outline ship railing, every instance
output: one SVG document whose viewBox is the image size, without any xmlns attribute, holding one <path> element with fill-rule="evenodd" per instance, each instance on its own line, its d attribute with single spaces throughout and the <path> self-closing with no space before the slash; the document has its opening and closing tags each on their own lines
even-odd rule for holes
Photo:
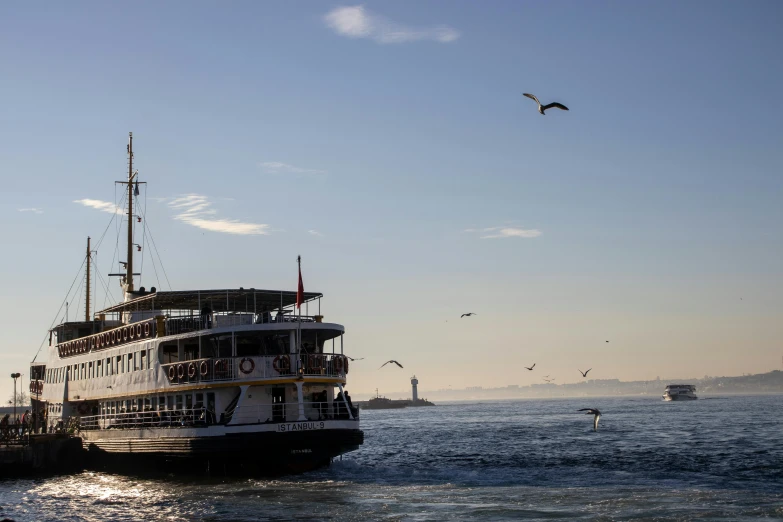
<svg viewBox="0 0 783 522">
<path fill-rule="evenodd" d="M 296 355 L 282 354 L 274 356 L 261 356 L 214 358 L 205 358 L 173 363 L 161 364 L 162 370 L 172 385 L 192 384 L 203 382 L 251 380 L 299 376 L 312 376 L 345 377 L 347 357 L 337 354 L 301 354 L 298 358 Z"/>
<path fill-rule="evenodd" d="M 165 335 L 174 335 L 221 327 L 250 325 L 251 324 L 282 323 L 294 323 L 299 322 L 306 323 L 321 322 L 323 317 L 319 315 L 309 316 L 301 316 L 284 313 L 277 313 L 274 317 L 268 312 L 257 314 L 240 312 L 227 314 L 219 313 L 198 315 L 174 316 L 167 317 L 165 323 Z"/>
<path fill-rule="evenodd" d="M 351 416 L 348 408 L 343 401 L 330 402 L 303 402 L 301 411 L 299 402 L 260 404 L 262 405 L 246 405 L 235 408 L 231 417 L 231 424 L 257 424 L 291 422 L 299 421 L 302 414 L 307 421 L 341 420 L 349 420 Z M 358 419 L 359 413 L 358 408 L 352 408 L 353 419 Z"/>
<path fill-rule="evenodd" d="M 79 430 L 120 429 L 195 427 L 204 427 L 216 423 L 215 413 L 205 407 L 168 410 L 146 411 L 126 412 L 88 416 L 84 416 L 79 419 Z"/>
<path fill-rule="evenodd" d="M 168 317 L 165 322 L 165 335 L 173 335 L 198 331 L 208 329 L 212 327 L 212 320 L 210 315 L 204 315 L 200 316 L 196 316 Z"/>
</svg>

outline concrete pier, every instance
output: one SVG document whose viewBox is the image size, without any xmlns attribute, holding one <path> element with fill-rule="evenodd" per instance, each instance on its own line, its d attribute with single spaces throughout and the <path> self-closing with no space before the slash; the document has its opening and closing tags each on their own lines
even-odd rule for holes
<svg viewBox="0 0 783 522">
<path fill-rule="evenodd" d="M 14 477 L 38 474 L 59 473 L 77 471 L 82 470 L 85 456 L 80 438 L 64 434 L 43 434 L 31 436 L 23 442 L 0 446 L 0 477 Z"/>
</svg>

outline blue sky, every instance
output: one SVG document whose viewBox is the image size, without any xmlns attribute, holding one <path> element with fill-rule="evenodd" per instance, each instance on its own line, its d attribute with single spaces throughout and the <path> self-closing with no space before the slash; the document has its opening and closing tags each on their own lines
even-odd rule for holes
<svg viewBox="0 0 783 522">
<path fill-rule="evenodd" d="M 346 324 L 351 353 L 368 359 L 351 374 L 356 392 L 403 389 L 410 368 L 427 388 L 530 383 L 516 369 L 535 360 L 566 382 L 576 380 L 574 365 L 595 366 L 591 376 L 629 379 L 761 372 L 780 367 L 782 328 L 783 121 L 780 2 L 689 2 L 399 2 L 348 4 L 320 2 L 236 2 L 222 8 L 206 2 L 139 3 L 132 6 L 99 3 L 0 6 L 0 171 L 0 218 L 6 255 L 0 258 L 5 300 L 0 307 L 7 333 L 0 355 L 3 368 L 25 372 L 81 263 L 86 235 L 100 236 L 111 216 L 75 200 L 115 201 L 113 181 L 124 177 L 126 133 L 133 130 L 137 168 L 148 183 L 146 219 L 176 289 L 241 286 L 296 288 L 295 255 L 302 254 L 306 289 L 324 292 L 326 318 Z M 551 110 L 543 118 L 522 91 L 569 105 L 570 112 Z M 113 235 L 98 253 L 103 275 L 112 271 Z M 407 363 L 404 372 L 374 370 L 391 356 Z M 147 256 L 142 284 L 168 288 L 157 281 Z M 475 364 L 494 351 L 503 364 Z M 467 323 L 456 319 L 465 310 L 479 313 Z"/>
</svg>

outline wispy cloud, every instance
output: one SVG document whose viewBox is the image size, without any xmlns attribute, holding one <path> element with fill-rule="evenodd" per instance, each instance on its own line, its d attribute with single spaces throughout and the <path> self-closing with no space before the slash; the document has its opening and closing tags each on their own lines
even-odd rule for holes
<svg viewBox="0 0 783 522">
<path fill-rule="evenodd" d="M 323 237 L 323 234 L 320 232 L 316 230 L 308 230 L 308 232 L 309 234 L 314 236 Z"/>
<path fill-rule="evenodd" d="M 270 162 L 263 162 L 259 164 L 266 172 L 274 174 L 284 173 L 305 174 L 327 174 L 327 171 L 323 170 L 308 168 L 304 168 L 280 162 L 268 161 Z"/>
<path fill-rule="evenodd" d="M 523 238 L 535 238 L 541 236 L 542 232 L 537 229 L 524 229 L 519 227 L 505 225 L 507 226 L 501 226 L 482 228 L 467 228 L 462 231 L 466 233 L 478 233 L 483 234 L 479 237 L 482 239 L 512 238 L 514 237 Z"/>
<path fill-rule="evenodd" d="M 382 44 L 403 43 L 424 40 L 430 40 L 442 43 L 447 43 L 455 41 L 460 37 L 460 33 L 455 29 L 447 26 L 439 26 L 418 28 L 401 25 L 384 17 L 370 12 L 362 5 L 337 7 L 324 16 L 325 24 L 340 35 L 350 38 L 368 38 Z"/>
<path fill-rule="evenodd" d="M 533 238 L 541 236 L 542 232 L 537 229 L 527 229 L 508 227 L 503 228 L 484 229 L 486 230 L 483 232 L 490 232 L 489 234 L 481 236 L 481 239 L 506 238 L 518 237 L 521 238 Z"/>
<path fill-rule="evenodd" d="M 96 209 L 102 211 L 119 215 L 123 215 L 125 214 L 124 210 L 118 207 L 113 203 L 100 200 L 90 199 L 82 199 L 76 200 L 74 202 L 90 208 Z"/>
<path fill-rule="evenodd" d="M 20 212 L 31 212 L 37 214 L 42 214 L 43 210 L 39 208 L 22 208 L 17 210 Z"/>
<path fill-rule="evenodd" d="M 245 222 L 216 217 L 217 212 L 213 209 L 208 197 L 200 194 L 187 194 L 173 199 L 168 202 L 169 207 L 179 212 L 173 218 L 195 227 L 210 231 L 239 235 L 265 235 L 269 233 L 270 225 Z"/>
</svg>

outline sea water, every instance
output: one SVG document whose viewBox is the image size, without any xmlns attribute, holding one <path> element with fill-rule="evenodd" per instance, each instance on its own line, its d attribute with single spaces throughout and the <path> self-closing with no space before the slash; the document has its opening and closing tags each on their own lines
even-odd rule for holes
<svg viewBox="0 0 783 522">
<path fill-rule="evenodd" d="M 152 521 L 351 520 L 718 520 L 783 519 L 783 396 L 708 397 L 686 402 L 663 402 L 657 397 L 565 399 L 448 403 L 434 407 L 362 411 L 365 445 L 322 470 L 276 480 L 161 476 L 143 477 L 87 472 L 70 476 L 0 482 L 0 515 L 19 521 L 102 520 Z M 593 417 L 576 411 L 580 408 L 599 408 L 603 414 L 597 432 L 593 432 Z"/>
</svg>

